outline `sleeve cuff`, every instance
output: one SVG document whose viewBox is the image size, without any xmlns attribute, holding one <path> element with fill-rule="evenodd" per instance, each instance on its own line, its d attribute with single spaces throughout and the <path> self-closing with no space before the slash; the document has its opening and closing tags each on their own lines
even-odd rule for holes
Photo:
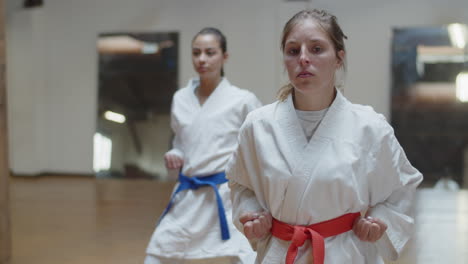
<svg viewBox="0 0 468 264">
<path fill-rule="evenodd" d="M 178 156 L 181 158 L 183 158 L 183 156 L 184 156 L 182 151 L 178 149 L 174 148 L 170 150 L 165 154 L 170 154 Z"/>
<path fill-rule="evenodd" d="M 369 215 L 380 219 L 386 223 L 388 228 L 382 237 L 377 241 L 375 243 L 376 246 L 380 255 L 386 259 L 394 261 L 399 258 L 405 246 L 409 240 L 413 232 L 413 225 L 414 221 L 411 217 L 395 212 L 388 208 L 384 204 L 380 204 L 370 209 Z"/>
</svg>

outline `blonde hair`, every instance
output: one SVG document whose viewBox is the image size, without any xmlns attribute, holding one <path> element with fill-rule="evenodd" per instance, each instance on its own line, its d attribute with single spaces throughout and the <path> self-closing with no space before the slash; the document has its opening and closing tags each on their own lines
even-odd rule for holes
<svg viewBox="0 0 468 264">
<path fill-rule="evenodd" d="M 306 19 L 312 19 L 316 21 L 324 30 L 328 35 L 332 42 L 334 46 L 336 55 L 339 60 L 338 53 L 340 51 L 345 51 L 344 39 L 347 39 L 340 27 L 335 16 L 328 12 L 324 10 L 312 9 L 314 10 L 304 10 L 299 12 L 292 17 L 285 25 L 283 29 L 281 41 L 281 51 L 284 51 L 286 39 L 296 25 Z M 293 90 L 294 86 L 290 83 L 280 88 L 278 92 L 277 97 L 280 101 L 284 101 Z M 345 71 L 345 58 L 343 58 L 343 68 Z"/>
</svg>

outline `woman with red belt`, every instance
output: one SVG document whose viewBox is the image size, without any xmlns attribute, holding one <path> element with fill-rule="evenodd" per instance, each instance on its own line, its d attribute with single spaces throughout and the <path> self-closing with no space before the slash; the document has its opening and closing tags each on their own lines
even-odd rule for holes
<svg viewBox="0 0 468 264">
<path fill-rule="evenodd" d="M 255 110 L 249 114 L 240 131 L 239 146 L 228 165 L 227 174 L 230 183 L 233 206 L 233 222 L 245 235 L 258 254 L 256 263 L 323 263 L 332 264 L 355 263 L 383 263 L 383 258 L 396 259 L 410 237 L 414 221 L 410 213 L 416 187 L 422 180 L 422 176 L 410 163 L 394 135 L 393 130 L 382 115 L 375 112 L 371 107 L 350 103 L 335 86 L 336 72 L 345 66 L 345 54 L 344 35 L 334 16 L 323 10 L 300 11 L 288 21 L 284 28 L 281 43 L 284 64 L 291 82 L 280 90 L 278 101 Z"/>
</svg>

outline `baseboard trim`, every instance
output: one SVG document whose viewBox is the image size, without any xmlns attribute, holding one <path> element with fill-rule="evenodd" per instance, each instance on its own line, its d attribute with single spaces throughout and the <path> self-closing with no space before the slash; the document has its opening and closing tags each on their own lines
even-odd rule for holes
<svg viewBox="0 0 468 264">
<path fill-rule="evenodd" d="M 10 172 L 10 175 L 13 177 L 95 177 L 95 175 L 93 174 L 79 173 L 61 172 L 63 173 L 57 172 L 43 172 L 35 174 L 30 174 L 18 173 Z"/>
</svg>

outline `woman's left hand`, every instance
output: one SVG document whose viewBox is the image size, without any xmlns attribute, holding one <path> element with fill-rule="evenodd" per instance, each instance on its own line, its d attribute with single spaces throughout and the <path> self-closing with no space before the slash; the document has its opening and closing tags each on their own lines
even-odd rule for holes
<svg viewBox="0 0 468 264">
<path fill-rule="evenodd" d="M 244 227 L 244 235 L 250 240 L 255 239 L 259 239 L 263 238 L 270 233 L 271 228 L 272 224 L 272 215 L 268 212 L 264 211 L 262 212 L 246 212 L 241 215 L 239 220 Z"/>
<path fill-rule="evenodd" d="M 367 216 L 365 217 L 360 217 L 356 219 L 353 225 L 353 230 L 360 240 L 370 242 L 375 242 L 381 238 L 387 229 L 387 225 L 383 221 L 379 219 L 374 217 Z"/>
</svg>

